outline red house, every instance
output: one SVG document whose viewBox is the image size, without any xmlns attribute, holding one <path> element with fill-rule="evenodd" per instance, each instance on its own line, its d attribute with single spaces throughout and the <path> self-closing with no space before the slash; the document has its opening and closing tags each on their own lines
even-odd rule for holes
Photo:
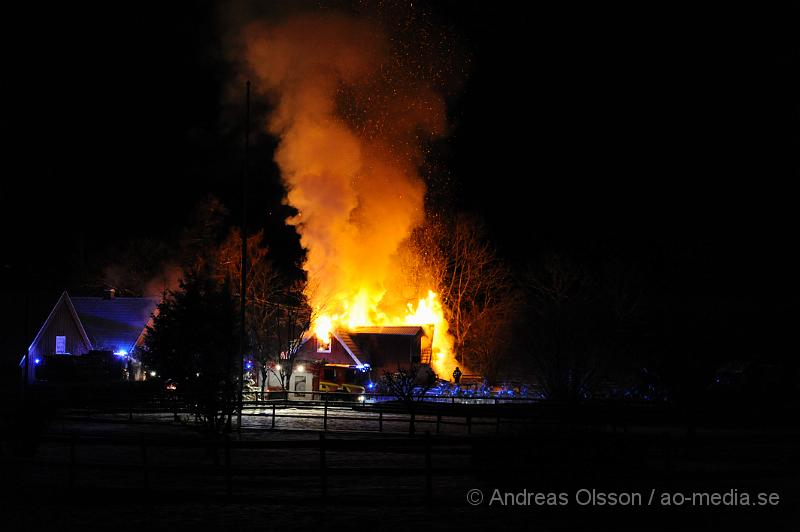
<svg viewBox="0 0 800 532">
<path fill-rule="evenodd" d="M 300 348 L 296 356 L 297 360 L 316 361 L 323 361 L 330 364 L 342 364 L 360 366 L 368 366 L 379 375 L 386 371 L 394 371 L 400 368 L 406 368 L 414 364 L 430 364 L 433 326 L 376 326 L 374 327 L 358 327 L 350 331 L 339 329 L 332 332 L 330 344 L 324 344 L 315 336 L 309 336 Z"/>
</svg>

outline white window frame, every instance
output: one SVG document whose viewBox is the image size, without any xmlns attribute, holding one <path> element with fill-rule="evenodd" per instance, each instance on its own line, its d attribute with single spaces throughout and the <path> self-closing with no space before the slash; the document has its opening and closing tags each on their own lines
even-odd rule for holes
<svg viewBox="0 0 800 532">
<path fill-rule="evenodd" d="M 332 334 L 328 343 L 327 349 L 324 349 L 321 342 L 319 338 L 315 337 L 316 344 L 317 346 L 317 350 L 316 348 L 317 353 L 331 353 L 331 350 L 333 341 L 333 337 Z"/>
</svg>

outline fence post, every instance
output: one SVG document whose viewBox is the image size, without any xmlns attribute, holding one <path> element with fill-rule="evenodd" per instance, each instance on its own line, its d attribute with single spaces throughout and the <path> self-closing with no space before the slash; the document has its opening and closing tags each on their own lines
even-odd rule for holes
<svg viewBox="0 0 800 532">
<path fill-rule="evenodd" d="M 327 497 L 327 476 L 326 465 L 325 436 L 325 432 L 319 434 L 320 463 L 321 490 L 323 498 Z"/>
<path fill-rule="evenodd" d="M 500 411 L 498 407 L 498 401 L 496 397 L 494 398 L 494 402 L 496 417 L 496 434 L 500 434 Z"/>
<path fill-rule="evenodd" d="M 429 431 L 425 431 L 425 465 L 426 481 L 425 504 L 430 505 L 432 501 L 432 474 L 431 451 L 431 440 Z"/>
<path fill-rule="evenodd" d="M 383 432 L 383 412 L 382 409 L 379 413 L 379 432 Z"/>
<path fill-rule="evenodd" d="M 328 408 L 328 397 L 326 393 L 324 401 L 324 414 L 323 427 L 323 431 L 326 432 L 327 430 Z"/>
<path fill-rule="evenodd" d="M 147 448 L 146 444 L 142 441 L 141 448 L 142 461 L 143 473 L 143 477 L 145 490 L 149 491 L 150 487 L 148 460 Z"/>
<path fill-rule="evenodd" d="M 466 417 L 467 433 L 471 435 L 472 433 L 472 428 L 471 415 L 467 415 Z"/>
<path fill-rule="evenodd" d="M 230 438 L 229 434 L 225 434 L 225 439 L 224 443 L 226 476 L 226 492 L 229 498 L 232 494 L 232 483 L 231 460 L 231 455 Z"/>
<path fill-rule="evenodd" d="M 441 418 L 442 418 L 441 414 L 437 414 L 436 427 L 436 434 L 439 434 L 440 432 L 440 428 Z"/>
<path fill-rule="evenodd" d="M 133 398 L 129 395 L 128 399 L 129 415 L 129 421 L 133 421 Z"/>
<path fill-rule="evenodd" d="M 272 413 L 271 424 L 271 428 L 275 429 L 275 425 L 276 407 L 274 401 L 272 404 Z"/>
<path fill-rule="evenodd" d="M 75 482 L 76 464 L 76 453 L 75 448 L 76 444 L 75 440 L 77 440 L 74 433 L 70 435 L 70 457 L 69 480 L 69 487 L 72 488 Z"/>
</svg>

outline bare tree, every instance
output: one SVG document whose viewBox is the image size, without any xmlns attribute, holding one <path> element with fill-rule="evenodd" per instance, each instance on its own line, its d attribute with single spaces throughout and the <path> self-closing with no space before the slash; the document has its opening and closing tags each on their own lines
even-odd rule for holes
<svg viewBox="0 0 800 532">
<path fill-rule="evenodd" d="M 313 319 L 306 292 L 308 288 L 307 283 L 288 279 L 277 270 L 268 258 L 268 249 L 264 244 L 263 230 L 247 237 L 247 267 L 248 277 L 245 316 L 245 335 L 247 343 L 247 351 L 255 363 L 260 376 L 260 392 L 263 397 L 270 373 L 274 374 L 284 390 L 288 389 L 296 353 L 308 331 Z M 225 211 L 213 198 L 199 208 L 198 221 L 193 225 L 194 229 L 184 236 L 184 253 L 187 261 L 194 260 L 193 269 L 205 271 L 220 283 L 228 281 L 237 309 L 240 303 L 241 271 L 241 234 L 239 228 L 233 227 L 224 239 L 219 239 L 218 221 Z"/>
<path fill-rule="evenodd" d="M 480 370 L 483 376 L 491 382 L 497 379 L 503 362 L 508 360 L 507 354 L 512 350 L 513 328 L 519 310 L 518 299 L 514 296 L 505 301 L 494 305 L 485 318 L 478 319 L 471 327 L 469 336 L 466 338 L 463 350 L 468 353 L 472 364 Z"/>
<path fill-rule="evenodd" d="M 402 264 L 413 283 L 435 288 L 445 309 L 450 333 L 453 337 L 457 360 L 463 365 L 488 374 L 493 373 L 508 344 L 511 326 L 519 303 L 510 272 L 499 259 L 486 238 L 482 224 L 475 219 L 461 216 L 452 222 L 434 218 L 414 232 L 408 251 L 402 254 Z"/>
<path fill-rule="evenodd" d="M 267 379 L 269 370 L 278 378 L 284 391 L 288 391 L 295 361 L 298 351 L 309 331 L 314 318 L 314 314 L 308 302 L 308 296 L 304 290 L 306 282 L 292 282 L 284 285 L 279 291 L 274 294 L 274 300 L 271 304 L 273 310 L 267 319 L 267 327 L 265 331 L 267 340 L 264 352 L 264 362 L 261 366 L 262 376 L 262 395 L 263 393 L 263 382 Z"/>
<path fill-rule="evenodd" d="M 219 246 L 226 235 L 223 222 L 228 214 L 227 208 L 213 195 L 209 195 L 198 203 L 186 228 L 181 236 L 179 245 L 180 253 L 179 261 L 184 270 L 198 272 L 214 278 L 218 264 Z"/>
<path fill-rule="evenodd" d="M 418 365 L 413 365 L 408 368 L 400 367 L 394 372 L 385 372 L 380 381 L 380 387 L 383 393 L 390 395 L 401 401 L 408 410 L 410 415 L 409 434 L 415 433 L 415 419 L 418 403 L 423 400 L 435 382 L 434 376 L 429 368 L 424 368 Z"/>
<path fill-rule="evenodd" d="M 263 230 L 247 237 L 247 262 L 248 276 L 245 319 L 245 334 L 249 353 L 256 364 L 261 377 L 261 397 L 263 397 L 270 362 L 273 358 L 274 343 L 272 330 L 276 317 L 279 312 L 284 289 L 281 277 L 267 257 L 268 250 L 263 244 Z M 217 277 L 230 279 L 234 298 L 238 306 L 240 301 L 241 273 L 241 243 L 240 230 L 234 227 L 219 248 L 216 259 L 216 267 Z"/>
<path fill-rule="evenodd" d="M 527 296 L 527 319 L 525 323 L 525 346 L 533 362 L 546 396 L 555 400 L 575 401 L 589 396 L 613 367 L 629 365 L 634 357 L 630 349 L 637 318 L 640 296 L 635 284 L 635 271 L 621 269 L 620 264 L 605 264 L 592 270 L 579 266 L 559 255 L 553 253 L 535 267 L 529 268 L 522 282 Z"/>
<path fill-rule="evenodd" d="M 532 360 L 544 393 L 548 398 L 561 400 L 578 399 L 586 392 L 595 374 L 596 361 L 592 355 L 586 351 L 584 343 L 584 323 L 580 323 L 581 309 L 588 297 L 586 275 L 570 263 L 558 256 L 550 256 L 538 270 L 530 267 L 523 277 L 523 283 L 527 293 L 527 302 L 529 313 L 527 325 L 530 334 L 524 334 L 526 349 Z"/>
</svg>

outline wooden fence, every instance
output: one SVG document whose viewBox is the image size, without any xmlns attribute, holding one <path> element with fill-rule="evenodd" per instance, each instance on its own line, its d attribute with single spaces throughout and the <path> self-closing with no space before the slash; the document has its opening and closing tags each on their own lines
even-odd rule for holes
<svg viewBox="0 0 800 532">
<path fill-rule="evenodd" d="M 246 478 L 253 479 L 307 478 L 323 500 L 330 495 L 330 479 L 344 477 L 355 478 L 378 477 L 394 478 L 401 477 L 419 478 L 420 502 L 429 505 L 434 498 L 433 478 L 462 477 L 465 472 L 463 467 L 433 466 L 433 457 L 437 455 L 473 455 L 476 438 L 466 437 L 436 437 L 427 432 L 414 437 L 376 437 L 339 439 L 320 431 L 315 438 L 284 440 L 252 441 L 237 439 L 227 436 L 215 439 L 165 437 L 136 438 L 115 436 L 92 436 L 72 434 L 46 434 L 40 440 L 40 445 L 58 445 L 67 449 L 63 460 L 36 458 L 2 458 L 4 467 L 40 467 L 52 470 L 66 470 L 66 483 L 70 491 L 79 486 L 81 473 L 93 470 L 132 473 L 141 477 L 138 486 L 127 486 L 148 492 L 158 488 L 153 481 L 153 474 L 201 475 L 218 481 L 217 485 L 228 497 L 233 496 L 237 482 Z M 267 452 L 281 449 L 293 451 L 310 450 L 318 454 L 318 460 L 305 462 L 306 467 L 243 467 L 234 465 L 234 455 L 241 452 Z M 331 453 L 346 453 L 352 456 L 371 452 L 424 456 L 422 465 L 389 467 L 372 464 L 366 465 L 330 466 L 328 458 Z M 156 464 L 151 461 L 151 451 L 156 448 L 189 449 L 210 450 L 215 457 L 223 456 L 218 464 Z M 139 449 L 140 462 L 78 461 L 78 448 L 94 448 L 101 446 Z M 672 454 L 669 436 L 665 434 L 655 437 L 638 438 L 637 444 L 646 448 L 655 447 L 663 453 L 663 472 L 670 472 Z"/>
<path fill-rule="evenodd" d="M 614 409 L 577 409 L 543 403 L 532 403 L 524 399 L 506 398 L 486 398 L 468 402 L 444 401 L 440 402 L 418 401 L 407 403 L 384 400 L 388 397 L 377 394 L 351 394 L 314 392 L 314 399 L 295 401 L 286 398 L 243 401 L 242 412 L 246 419 L 263 419 L 257 427 L 266 429 L 287 428 L 278 426 L 278 420 L 301 420 L 318 422 L 311 430 L 330 431 L 331 422 L 357 422 L 360 426 L 350 430 L 404 433 L 416 433 L 419 427 L 439 435 L 444 427 L 461 427 L 463 434 L 470 435 L 475 427 L 491 427 L 497 435 L 506 427 L 548 423 L 548 419 L 557 419 L 559 424 L 565 424 L 565 410 L 576 424 L 609 426 L 614 430 L 625 430 L 627 423 L 625 417 L 618 415 Z M 178 421 L 181 415 L 191 415 L 193 409 L 179 396 L 168 396 L 143 402 L 88 404 L 84 407 L 63 409 L 61 413 L 71 416 L 90 417 L 107 414 L 124 415 L 130 422 L 139 416 L 158 414 L 170 416 L 172 420 Z M 397 430 L 398 425 L 408 429 Z M 389 430 L 388 423 L 395 429 Z M 306 423 L 304 430 L 310 430 Z"/>
</svg>

